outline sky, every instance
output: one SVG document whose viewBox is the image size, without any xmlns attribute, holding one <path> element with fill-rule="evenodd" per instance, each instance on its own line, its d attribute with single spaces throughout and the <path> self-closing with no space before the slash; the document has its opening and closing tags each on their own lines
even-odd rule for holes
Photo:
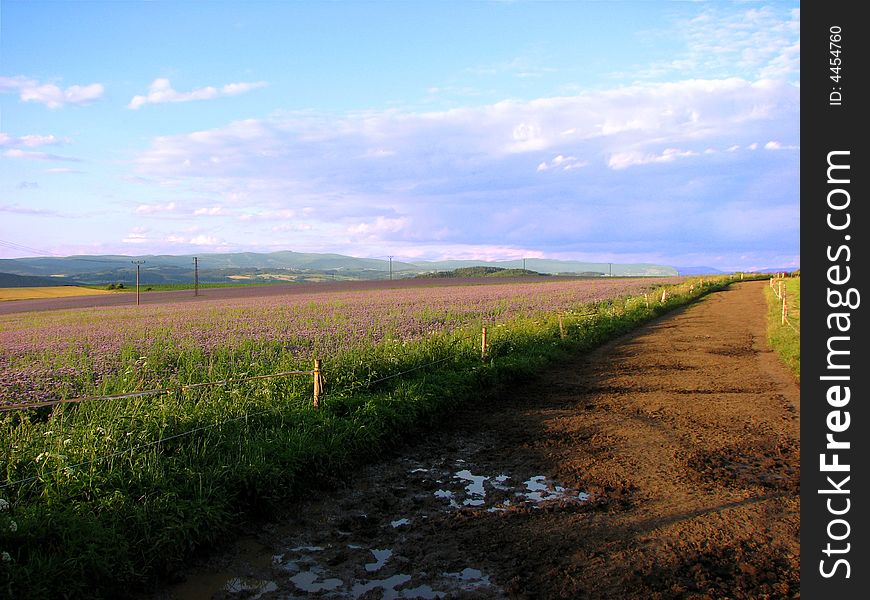
<svg viewBox="0 0 870 600">
<path fill-rule="evenodd" d="M 547 258 L 601 262 L 704 266 L 729 271 L 799 267 L 800 2 L 574 2 L 490 1 L 245 2 L 192 0 L 181 2 L 0 0 L 0 258 L 47 255 L 108 254 L 136 255 L 288 250 L 410 260 Z"/>
</svg>

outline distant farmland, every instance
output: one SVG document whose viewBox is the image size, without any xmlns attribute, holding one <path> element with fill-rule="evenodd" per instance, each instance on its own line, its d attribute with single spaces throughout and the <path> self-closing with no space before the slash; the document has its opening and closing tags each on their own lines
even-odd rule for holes
<svg viewBox="0 0 870 600">
<path fill-rule="evenodd" d="M 109 291 L 75 286 L 51 286 L 49 287 L 18 287 L 0 288 L 0 302 L 39 299 L 49 299 L 108 294 Z"/>
</svg>

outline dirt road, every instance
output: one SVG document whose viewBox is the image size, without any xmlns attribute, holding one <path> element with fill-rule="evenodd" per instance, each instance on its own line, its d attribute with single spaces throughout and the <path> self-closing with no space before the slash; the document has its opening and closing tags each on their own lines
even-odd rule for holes
<svg viewBox="0 0 870 600">
<path fill-rule="evenodd" d="M 160 598 L 268 598 L 272 597 L 391 598 L 786 598 L 799 595 L 799 387 L 766 346 L 764 283 L 751 281 L 708 296 L 697 304 L 669 315 L 594 352 L 550 369 L 541 380 L 457 412 L 442 430 L 353 475 L 343 486 L 291 507 L 286 517 L 184 575 L 185 581 L 156 595 Z"/>
</svg>

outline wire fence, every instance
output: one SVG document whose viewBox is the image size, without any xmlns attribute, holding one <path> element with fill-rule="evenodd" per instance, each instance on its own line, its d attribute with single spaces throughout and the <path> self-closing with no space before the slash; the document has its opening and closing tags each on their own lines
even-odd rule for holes
<svg viewBox="0 0 870 600">
<path fill-rule="evenodd" d="M 252 381 L 265 380 L 297 376 L 312 376 L 313 407 L 318 409 L 321 397 L 325 394 L 325 380 L 320 359 L 315 359 L 313 370 L 287 370 L 273 373 L 189 384 L 107 395 L 94 395 L 71 398 L 62 398 L 48 401 L 0 405 L 0 414 L 68 404 L 79 404 L 96 401 L 113 401 L 187 392 L 195 389 L 239 384 Z M 357 382 L 346 387 L 330 391 L 329 395 L 344 396 L 375 385 L 457 359 L 455 349 L 460 343 L 475 340 L 480 340 L 479 353 L 481 359 L 489 358 L 491 349 L 488 336 L 488 328 L 484 326 L 479 332 L 463 335 L 452 340 L 445 350 L 448 355 L 406 369 L 370 380 Z M 98 457 L 62 467 L 62 471 L 66 473 L 123 455 L 159 446 L 167 442 L 219 428 L 232 423 L 261 416 L 275 411 L 271 408 L 226 419 L 220 422 L 196 427 L 192 429 L 126 448 Z M 621 298 L 623 311 L 634 302 L 643 302 L 647 308 L 656 303 L 665 304 L 669 298 L 667 288 L 663 288 L 661 295 L 645 294 L 641 297 Z M 1 490 L 39 480 L 44 476 L 37 474 L 0 484 Z M 559 335 L 563 340 L 567 337 L 565 320 L 569 315 L 558 314 Z M 596 312 L 569 313 L 571 318 L 581 320 L 601 314 Z M 685 289 L 691 293 L 697 287 L 693 284 Z M 700 287 L 710 284 L 701 280 Z"/>
<path fill-rule="evenodd" d="M 54 406 L 62 404 L 79 404 L 87 401 L 106 400 L 116 400 L 138 398 L 186 391 L 198 388 L 226 385 L 254 380 L 260 380 L 297 375 L 313 375 L 315 371 L 284 371 L 270 374 L 251 376 L 214 381 L 182 385 L 171 387 L 107 395 L 96 395 L 73 398 L 65 398 L 46 401 L 9 404 L 0 406 L 0 413 Z"/>
<path fill-rule="evenodd" d="M 775 277 L 771 277 L 769 285 L 775 295 L 780 302 L 781 324 L 783 326 L 787 325 L 796 333 L 800 336 L 800 330 L 789 319 L 789 311 L 793 313 L 797 312 L 793 307 L 788 298 L 786 279 L 786 273 L 780 273 Z"/>
<path fill-rule="evenodd" d="M 21 411 L 38 408 L 95 401 L 109 401 L 138 398 L 189 391 L 193 389 L 243 383 L 256 380 L 266 380 L 294 376 L 313 376 L 313 407 L 317 409 L 325 387 L 325 378 L 322 373 L 320 360 L 315 358 L 315 368 L 309 371 L 299 370 L 283 371 L 265 375 L 258 375 L 125 393 L 106 395 L 96 395 L 32 403 L 6 405 L 0 408 L 0 413 Z M 223 420 L 218 423 L 196 427 L 192 429 L 110 453 L 105 455 L 63 467 L 62 471 L 67 473 L 124 455 L 159 446 L 167 442 L 222 427 L 231 423 L 258 417 L 273 412 L 272 408 Z M 346 395 L 362 389 L 418 371 L 445 363 L 456 358 L 455 354 L 451 355 L 368 381 L 360 382 L 333 392 L 334 395 Z M 486 326 L 480 334 L 472 334 L 454 339 L 448 347 L 449 352 L 453 350 L 457 344 L 483 336 L 481 356 L 486 355 Z M 38 480 L 43 476 L 37 474 L 0 484 L 0 490 L 18 486 Z"/>
</svg>

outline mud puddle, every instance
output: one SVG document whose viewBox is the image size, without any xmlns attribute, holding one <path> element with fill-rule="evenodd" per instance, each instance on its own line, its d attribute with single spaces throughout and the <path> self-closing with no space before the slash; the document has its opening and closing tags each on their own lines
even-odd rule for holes
<svg viewBox="0 0 870 600">
<path fill-rule="evenodd" d="M 306 501 L 297 518 L 267 527 L 257 538 L 238 545 L 234 556 L 222 565 L 207 565 L 188 574 L 185 581 L 157 597 L 190 600 L 203 598 L 242 599 L 314 597 L 329 598 L 408 598 L 431 599 L 454 597 L 502 598 L 507 595 L 492 579 L 484 565 L 474 564 L 474 548 L 440 548 L 433 553 L 425 546 L 433 531 L 449 526 L 450 519 L 498 518 L 497 513 L 537 509 L 550 503 L 581 504 L 590 500 L 587 493 L 564 486 L 542 474 L 510 474 L 486 469 L 465 460 L 446 458 L 425 462 L 406 457 L 368 468 L 364 477 L 349 489 L 327 495 L 322 502 Z"/>
</svg>

